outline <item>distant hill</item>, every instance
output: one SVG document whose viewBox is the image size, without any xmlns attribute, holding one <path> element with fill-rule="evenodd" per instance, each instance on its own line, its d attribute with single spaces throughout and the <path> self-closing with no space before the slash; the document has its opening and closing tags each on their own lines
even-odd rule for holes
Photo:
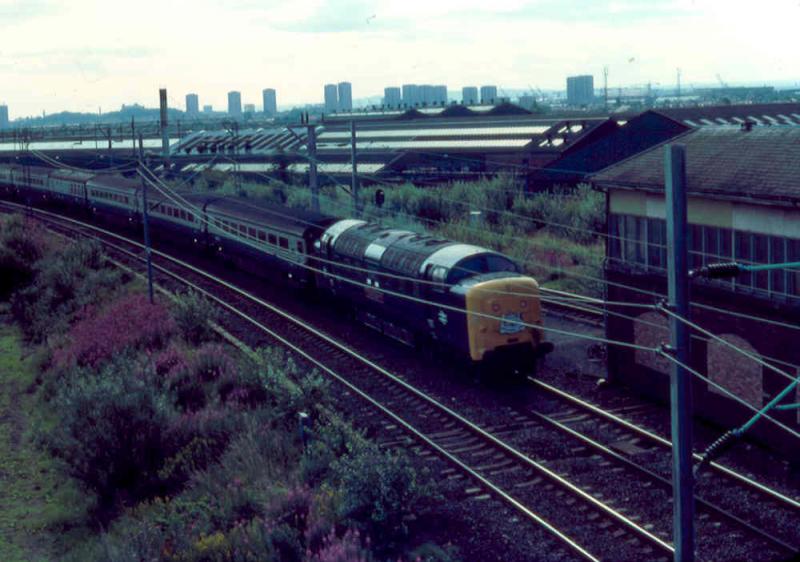
<svg viewBox="0 0 800 562">
<path fill-rule="evenodd" d="M 16 127 L 37 127 L 71 125 L 88 125 L 100 122 L 105 124 L 114 123 L 130 123 L 132 119 L 139 122 L 157 121 L 160 117 L 160 111 L 156 108 L 149 108 L 139 105 L 131 105 L 114 112 L 100 114 L 72 112 L 61 112 L 44 116 L 14 119 L 12 125 Z M 168 111 L 168 117 L 171 122 L 178 120 L 185 121 L 191 120 L 183 110 L 171 108 Z M 224 114 L 216 112 L 210 115 L 216 117 Z M 202 114 L 202 118 L 207 118 L 210 114 Z"/>
</svg>

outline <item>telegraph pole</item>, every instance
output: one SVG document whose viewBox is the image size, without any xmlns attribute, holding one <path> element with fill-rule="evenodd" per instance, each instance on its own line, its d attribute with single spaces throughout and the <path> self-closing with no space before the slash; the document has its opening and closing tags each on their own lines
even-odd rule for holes
<svg viewBox="0 0 800 562">
<path fill-rule="evenodd" d="M 148 218 L 149 212 L 147 194 L 147 182 L 144 176 L 142 175 L 142 186 L 143 218 L 143 226 L 146 251 L 148 290 L 149 301 L 152 305 L 154 298 L 152 268 L 152 255 L 149 231 L 149 222 Z M 139 133 L 139 170 L 143 175 L 144 161 L 144 154 L 142 133 Z"/>
<path fill-rule="evenodd" d="M 309 160 L 309 186 L 311 193 L 312 210 L 316 212 L 320 211 L 319 200 L 319 191 L 317 169 L 316 133 L 316 125 L 307 124 L 307 144 Z"/>
<path fill-rule="evenodd" d="M 670 398 L 671 402 L 671 433 L 673 444 L 673 489 L 674 561 L 679 562 L 694 562 L 694 521 L 692 455 L 692 403 L 690 375 L 683 366 L 690 363 L 690 332 L 683 320 L 689 318 L 689 277 L 686 178 L 686 146 L 673 144 L 665 147 L 665 182 L 669 308 L 676 316 L 670 316 L 671 347 L 670 351 L 677 361 L 671 362 Z"/>
<path fill-rule="evenodd" d="M 356 125 L 354 120 L 350 122 L 351 140 L 351 153 L 352 167 L 351 192 L 355 216 L 360 216 L 359 189 L 359 185 L 357 173 L 357 156 L 356 133 Z"/>
</svg>

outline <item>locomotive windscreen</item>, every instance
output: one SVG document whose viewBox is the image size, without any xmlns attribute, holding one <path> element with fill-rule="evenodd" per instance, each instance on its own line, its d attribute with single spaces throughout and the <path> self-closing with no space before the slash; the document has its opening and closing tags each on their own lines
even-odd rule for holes
<svg viewBox="0 0 800 562">
<path fill-rule="evenodd" d="M 455 284 L 467 277 L 477 274 L 507 271 L 516 273 L 520 271 L 516 263 L 502 255 L 486 253 L 469 257 L 457 263 L 451 270 L 447 279 L 447 284 Z"/>
</svg>

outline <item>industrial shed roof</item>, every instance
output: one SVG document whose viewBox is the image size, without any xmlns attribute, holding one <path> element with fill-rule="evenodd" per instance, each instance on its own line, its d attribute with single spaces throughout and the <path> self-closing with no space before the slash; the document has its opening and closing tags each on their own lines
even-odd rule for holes
<svg viewBox="0 0 800 562">
<path fill-rule="evenodd" d="M 489 115 L 493 116 L 516 115 L 522 116 L 531 114 L 531 112 L 515 104 L 505 103 L 494 105 L 475 105 L 467 106 L 454 103 L 447 105 L 424 107 L 417 107 L 400 110 L 396 109 L 367 109 L 360 111 L 328 114 L 324 117 L 325 122 L 347 121 L 404 120 L 420 119 L 440 117 L 480 117 Z"/>
<path fill-rule="evenodd" d="M 235 133 L 231 131 L 200 131 L 182 139 L 171 147 L 172 155 L 194 155 L 214 153 L 259 154 L 270 154 L 280 151 L 291 151 L 305 145 L 307 133 L 304 127 L 290 129 L 283 127 L 265 129 L 246 129 Z"/>
<path fill-rule="evenodd" d="M 560 152 L 608 120 L 603 118 L 571 120 L 555 119 L 537 119 L 530 115 L 522 117 L 487 117 L 480 119 L 443 118 L 421 122 L 384 121 L 358 124 L 356 131 L 357 148 L 362 151 L 392 153 L 420 151 L 425 152 L 457 152 L 462 151 L 517 152 L 523 149 Z M 349 153 L 351 146 L 349 124 L 345 123 L 337 124 L 329 123 L 318 133 L 317 148 L 320 154 Z"/>
<path fill-rule="evenodd" d="M 692 127 L 730 125 L 739 125 L 749 120 L 757 125 L 785 125 L 800 126 L 800 103 L 773 103 L 771 104 L 755 104 L 723 105 L 671 108 L 662 108 L 657 111 L 675 120 Z"/>
<path fill-rule="evenodd" d="M 689 193 L 715 198 L 764 202 L 800 202 L 800 127 L 755 127 L 749 131 L 736 127 L 704 127 L 689 131 L 669 141 L 684 144 L 686 148 L 687 184 Z M 663 143 L 592 175 L 592 182 L 600 188 L 609 189 L 618 188 L 662 192 L 664 188 L 664 146 L 668 143 Z"/>
</svg>

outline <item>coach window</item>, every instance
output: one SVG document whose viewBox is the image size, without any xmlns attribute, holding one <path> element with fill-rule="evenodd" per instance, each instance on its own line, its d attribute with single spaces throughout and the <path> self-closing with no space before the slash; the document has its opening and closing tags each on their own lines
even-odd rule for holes
<svg viewBox="0 0 800 562">
<path fill-rule="evenodd" d="M 280 237 L 279 240 L 279 244 L 281 248 L 288 249 L 289 245 L 288 243 L 288 239 L 283 237 Z"/>
<path fill-rule="evenodd" d="M 248 236 L 254 239 L 257 237 L 256 229 L 252 227 L 248 227 Z"/>
<path fill-rule="evenodd" d="M 247 231 L 247 230 L 246 226 L 240 224 L 238 227 L 239 233 L 242 235 L 246 235 Z"/>
<path fill-rule="evenodd" d="M 258 240 L 263 243 L 264 242 L 266 242 L 266 233 L 263 231 L 259 230 L 258 233 Z"/>
<path fill-rule="evenodd" d="M 303 242 L 299 240 L 296 243 L 296 251 L 299 253 L 303 253 L 304 251 L 303 246 Z"/>
<path fill-rule="evenodd" d="M 277 240 L 276 235 L 272 234 L 269 234 L 268 236 L 268 240 L 269 244 L 274 245 L 278 244 L 277 243 Z"/>
</svg>

